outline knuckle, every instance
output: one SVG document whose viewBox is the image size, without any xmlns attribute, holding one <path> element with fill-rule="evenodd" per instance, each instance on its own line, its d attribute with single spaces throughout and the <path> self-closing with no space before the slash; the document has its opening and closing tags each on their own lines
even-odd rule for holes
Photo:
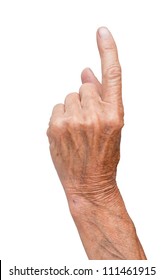
<svg viewBox="0 0 164 280">
<path fill-rule="evenodd" d="M 84 112 L 82 122 L 82 127 L 85 129 L 90 130 L 91 128 L 91 130 L 95 127 L 97 126 L 98 122 L 97 115 L 94 113 L 89 114 L 86 112 Z"/>
<path fill-rule="evenodd" d="M 98 125 L 98 121 L 96 117 L 96 116 L 91 115 L 93 116 L 88 118 L 85 120 L 85 126 L 89 128 L 92 128 L 97 126 Z"/>
<path fill-rule="evenodd" d="M 59 103 L 57 104 L 53 107 L 52 114 L 59 108 L 64 105 L 61 103 Z"/>
<path fill-rule="evenodd" d="M 118 64 L 113 64 L 109 66 L 105 72 L 103 76 L 104 79 L 109 80 L 119 80 L 117 81 L 121 80 L 121 66 Z"/>
<path fill-rule="evenodd" d="M 64 120 L 64 124 L 63 133 L 68 133 L 66 132 L 73 134 L 75 134 L 84 128 L 83 127 L 84 122 L 82 117 L 80 116 L 74 115 L 73 115 L 66 117 Z"/>
<path fill-rule="evenodd" d="M 121 130 L 122 129 L 124 125 L 124 121 L 123 118 L 118 117 L 120 116 L 116 116 L 114 117 L 109 119 L 109 125 L 112 130 Z"/>
<path fill-rule="evenodd" d="M 74 129 L 78 128 L 80 126 L 80 122 L 76 116 L 77 115 L 75 115 L 71 116 L 70 118 L 68 118 L 65 120 L 67 128 L 68 127 Z"/>
<path fill-rule="evenodd" d="M 60 132 L 60 135 L 63 130 L 65 126 L 64 123 L 65 122 L 61 119 L 63 118 L 55 118 L 57 119 L 53 120 L 54 121 L 50 123 L 47 133 L 48 133 L 48 136 L 53 136 L 57 137 L 55 136 L 59 135 Z"/>
<path fill-rule="evenodd" d="M 74 92 L 70 93 L 65 97 L 65 102 L 69 99 L 73 99 L 77 97 L 78 97 L 78 93 Z"/>
<path fill-rule="evenodd" d="M 53 124 L 53 128 L 57 129 L 55 130 L 60 130 L 64 128 L 64 122 L 62 118 L 56 118 L 56 119 Z"/>
</svg>

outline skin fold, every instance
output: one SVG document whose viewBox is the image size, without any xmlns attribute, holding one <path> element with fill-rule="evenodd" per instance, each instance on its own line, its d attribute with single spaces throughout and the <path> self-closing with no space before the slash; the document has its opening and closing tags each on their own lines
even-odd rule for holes
<svg viewBox="0 0 164 280">
<path fill-rule="evenodd" d="M 122 101 L 121 78 L 121 69 L 118 57 L 117 48 L 114 39 L 109 31 L 106 27 L 102 27 L 97 30 L 97 43 L 101 60 L 102 78 L 101 84 L 89 68 L 84 69 L 81 75 L 82 84 L 78 92 L 74 92 L 67 95 L 63 104 L 58 104 L 54 106 L 47 133 L 49 140 L 51 157 L 66 194 L 71 214 L 75 222 L 87 255 L 90 260 L 145 260 L 146 257 L 137 235 L 135 227 L 127 212 L 126 208 L 116 182 L 116 175 L 117 167 L 120 157 L 120 149 L 121 131 L 124 124 L 124 110 Z"/>
</svg>

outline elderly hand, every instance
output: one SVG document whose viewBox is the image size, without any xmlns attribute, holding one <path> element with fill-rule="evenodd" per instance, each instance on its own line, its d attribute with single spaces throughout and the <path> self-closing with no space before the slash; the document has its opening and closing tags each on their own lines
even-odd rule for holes
<svg viewBox="0 0 164 280">
<path fill-rule="evenodd" d="M 70 199 L 76 196 L 80 196 L 95 203 L 105 203 L 112 199 L 117 194 L 116 177 L 116 170 L 120 155 L 120 145 L 121 129 L 123 125 L 123 108 L 121 92 L 121 70 L 118 58 L 116 45 L 111 34 L 107 28 L 100 28 L 97 33 L 97 41 L 101 59 L 102 71 L 102 83 L 101 85 L 90 69 L 85 69 L 82 74 L 82 80 L 83 84 L 80 88 L 79 93 L 71 93 L 66 96 L 64 104 L 59 104 L 54 107 L 48 130 L 48 135 L 50 142 L 50 150 L 53 162 L 58 173 L 59 177 L 67 195 Z"/>
<path fill-rule="evenodd" d="M 121 259 L 147 259 L 136 233 L 134 225 L 127 212 L 122 198 L 116 183 L 116 171 L 120 156 L 120 146 L 121 130 L 123 126 L 123 108 L 121 92 L 121 70 L 118 58 L 116 45 L 112 36 L 107 28 L 100 28 L 97 32 L 97 42 L 101 60 L 102 70 L 102 83 L 99 82 L 90 69 L 85 69 L 82 73 L 82 85 L 78 93 L 71 93 L 66 96 L 64 104 L 59 104 L 54 107 L 52 115 L 47 133 L 49 138 L 51 156 L 66 194 L 72 216 L 75 222 L 85 249 L 89 259 L 100 259 L 104 260 Z"/>
</svg>

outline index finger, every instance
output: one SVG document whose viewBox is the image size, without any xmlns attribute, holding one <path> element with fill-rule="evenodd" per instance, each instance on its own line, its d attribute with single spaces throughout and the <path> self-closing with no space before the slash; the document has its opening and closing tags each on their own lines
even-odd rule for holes
<svg viewBox="0 0 164 280">
<path fill-rule="evenodd" d="M 97 42 L 101 60 L 102 74 L 102 90 L 103 88 L 102 96 L 102 100 L 113 104 L 121 103 L 122 105 L 121 86 L 121 69 L 118 57 L 118 54 L 116 44 L 109 30 L 105 27 L 102 27 L 98 29 L 97 34 Z"/>
</svg>

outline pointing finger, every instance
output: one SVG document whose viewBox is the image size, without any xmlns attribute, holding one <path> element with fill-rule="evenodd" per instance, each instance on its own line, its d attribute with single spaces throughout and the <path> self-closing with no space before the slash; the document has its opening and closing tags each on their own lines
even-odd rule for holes
<svg viewBox="0 0 164 280">
<path fill-rule="evenodd" d="M 109 30 L 105 27 L 102 27 L 98 29 L 97 34 L 97 42 L 101 60 L 102 74 L 102 97 L 103 101 L 105 101 L 117 106 L 118 104 L 122 104 L 121 89 L 121 69 L 118 58 L 118 54 L 116 45 L 114 40 Z"/>
</svg>

